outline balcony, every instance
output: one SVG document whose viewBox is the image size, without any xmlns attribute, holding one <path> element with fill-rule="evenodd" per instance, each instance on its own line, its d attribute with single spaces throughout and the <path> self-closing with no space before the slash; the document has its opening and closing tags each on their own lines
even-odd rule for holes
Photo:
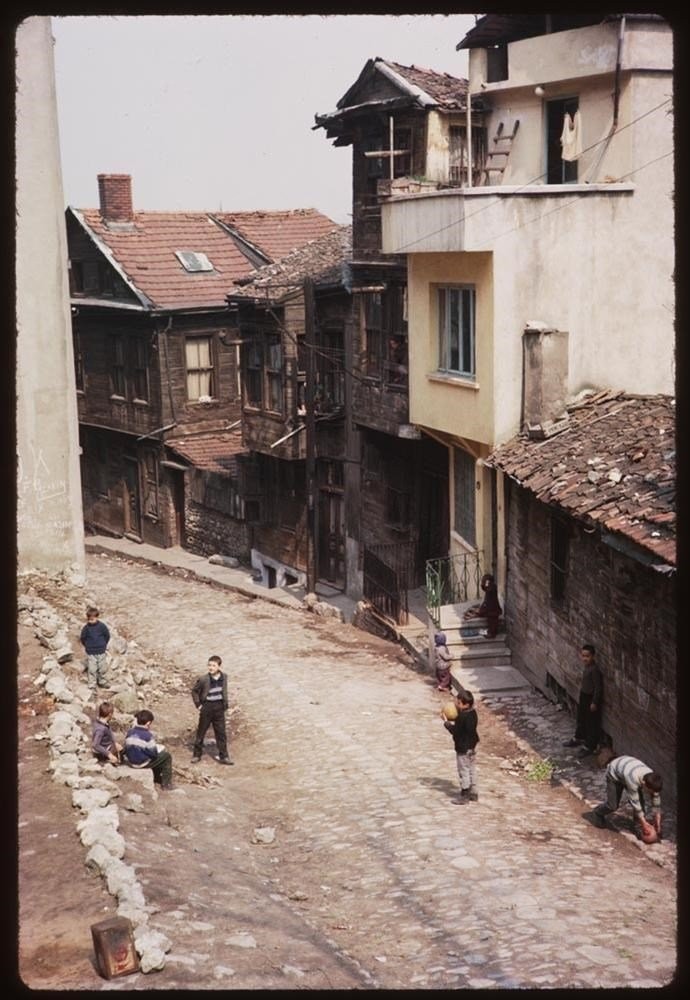
<svg viewBox="0 0 690 1000">
<path fill-rule="evenodd" d="M 605 183 L 601 184 L 549 184 L 489 186 L 431 191 L 393 197 L 382 204 L 382 249 L 385 253 L 464 252 L 491 251 L 497 241 L 511 234 L 530 233 L 530 239 L 539 239 L 556 231 L 561 236 L 557 222 L 569 219 L 568 207 L 577 204 L 578 218 L 600 231 L 602 224 L 616 226 L 616 214 L 624 210 L 636 186 L 631 183 Z M 589 230 L 585 227 L 583 237 L 586 245 Z"/>
</svg>

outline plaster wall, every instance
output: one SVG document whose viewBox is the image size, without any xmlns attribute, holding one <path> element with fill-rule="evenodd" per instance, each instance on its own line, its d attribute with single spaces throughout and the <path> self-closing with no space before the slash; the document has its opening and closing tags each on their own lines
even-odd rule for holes
<svg viewBox="0 0 690 1000">
<path fill-rule="evenodd" d="M 84 573 L 84 545 L 79 457 L 77 405 L 72 344 L 63 195 L 59 153 L 52 36 L 50 18 L 36 16 L 25 19 L 16 31 L 16 263 L 17 507 L 18 572 L 36 568 L 55 573 L 73 567 Z"/>
</svg>

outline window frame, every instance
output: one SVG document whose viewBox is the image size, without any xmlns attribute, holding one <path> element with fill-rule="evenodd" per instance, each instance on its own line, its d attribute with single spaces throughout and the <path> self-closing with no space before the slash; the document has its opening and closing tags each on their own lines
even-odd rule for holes
<svg viewBox="0 0 690 1000">
<path fill-rule="evenodd" d="M 276 331 L 263 331 L 264 345 L 263 392 L 264 405 L 262 408 L 270 412 L 282 414 L 284 406 L 283 373 L 283 347 L 280 333 Z"/>
<path fill-rule="evenodd" d="M 212 399 L 216 399 L 216 370 L 214 353 L 214 335 L 209 332 L 187 333 L 184 338 L 185 393 L 187 403 L 198 404 L 200 399 L 207 396 Z M 190 366 L 188 350 L 191 346 L 196 346 L 205 341 L 208 346 L 208 365 Z M 193 375 L 200 379 L 198 395 L 190 395 L 190 379 Z M 201 392 L 201 378 L 208 375 L 208 393 Z M 201 356 L 197 359 L 201 362 Z"/>
<path fill-rule="evenodd" d="M 111 396 L 120 399 L 127 399 L 127 384 L 126 359 L 125 336 L 121 333 L 116 333 L 112 335 L 111 348 L 111 364 L 110 369 L 111 391 Z"/>
<path fill-rule="evenodd" d="M 475 381 L 477 376 L 476 365 L 476 286 L 472 284 L 454 283 L 435 286 L 436 294 L 438 340 L 438 372 Z M 448 304 L 452 305 L 451 295 L 457 294 L 460 305 L 457 326 L 457 368 L 453 364 L 453 331 L 449 328 L 453 320 L 452 311 Z M 469 367 L 464 367 L 465 361 L 469 361 Z"/>
<path fill-rule="evenodd" d="M 567 598 L 567 586 L 569 573 L 570 553 L 570 527 L 568 522 L 562 515 L 552 514 L 550 520 L 550 534 L 549 563 L 550 573 L 549 592 L 552 603 L 558 606 L 563 606 Z M 558 553 L 559 543 L 562 551 Z"/>
<path fill-rule="evenodd" d="M 477 519 L 476 502 L 476 461 L 475 457 L 463 449 L 453 446 L 453 530 L 463 541 L 474 549 L 476 545 L 476 523 Z M 459 475 L 465 477 L 459 490 Z M 463 501 L 472 501 L 463 505 Z"/>
<path fill-rule="evenodd" d="M 132 377 L 133 400 L 137 402 L 148 403 L 150 390 L 149 379 L 149 364 L 148 345 L 142 336 L 130 337 L 130 356 L 132 364 L 131 379 Z M 143 388 L 143 393 L 139 391 Z"/>
</svg>

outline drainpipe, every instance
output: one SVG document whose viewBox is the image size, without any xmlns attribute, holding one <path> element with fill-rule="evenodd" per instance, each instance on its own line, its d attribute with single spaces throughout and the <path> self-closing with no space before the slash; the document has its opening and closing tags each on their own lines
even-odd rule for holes
<svg viewBox="0 0 690 1000">
<path fill-rule="evenodd" d="M 472 187 L 472 142 L 471 119 L 471 97 L 469 87 L 469 78 L 468 80 L 468 87 L 466 99 L 466 130 L 467 152 L 467 187 Z"/>
<path fill-rule="evenodd" d="M 165 372 L 172 420 L 176 423 L 176 417 L 170 375 L 167 333 L 171 330 L 173 321 L 172 315 L 170 315 L 165 329 L 159 332 L 162 337 L 165 357 Z"/>
<path fill-rule="evenodd" d="M 613 135 L 617 129 L 619 112 L 620 94 L 620 77 L 622 57 L 622 49 L 624 37 L 625 25 L 625 16 L 622 15 L 620 21 L 617 46 L 616 62 L 614 80 L 613 109 L 613 119 L 612 124 L 607 136 L 602 142 L 598 157 L 587 171 L 586 177 L 595 179 L 601 163 Z"/>
<path fill-rule="evenodd" d="M 617 128 L 619 111 L 620 89 L 620 77 L 622 54 L 622 50 L 625 27 L 625 15 L 622 15 L 620 20 L 616 61 L 614 91 L 614 103 L 612 131 Z"/>
</svg>

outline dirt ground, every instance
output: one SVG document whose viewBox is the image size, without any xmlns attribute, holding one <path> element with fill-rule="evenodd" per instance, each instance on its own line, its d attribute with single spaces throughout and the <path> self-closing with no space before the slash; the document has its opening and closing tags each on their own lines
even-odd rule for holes
<svg viewBox="0 0 690 1000">
<path fill-rule="evenodd" d="M 18 778 L 18 821 L 21 846 L 23 829 L 30 828 L 31 847 L 19 848 L 19 914 L 20 922 L 19 975 L 33 989 L 82 989 L 89 983 L 96 987 L 102 984 L 89 950 L 83 944 L 91 938 L 90 925 L 99 919 L 115 916 L 115 899 L 105 891 L 100 877 L 89 872 L 84 863 L 85 850 L 77 835 L 70 789 L 53 781 L 48 770 L 49 758 L 47 741 L 35 739 L 45 728 L 53 702 L 31 683 L 39 673 L 45 651 L 28 627 L 18 628 L 20 652 L 18 679 L 19 710 L 18 717 L 18 744 L 20 751 Z"/>
</svg>

